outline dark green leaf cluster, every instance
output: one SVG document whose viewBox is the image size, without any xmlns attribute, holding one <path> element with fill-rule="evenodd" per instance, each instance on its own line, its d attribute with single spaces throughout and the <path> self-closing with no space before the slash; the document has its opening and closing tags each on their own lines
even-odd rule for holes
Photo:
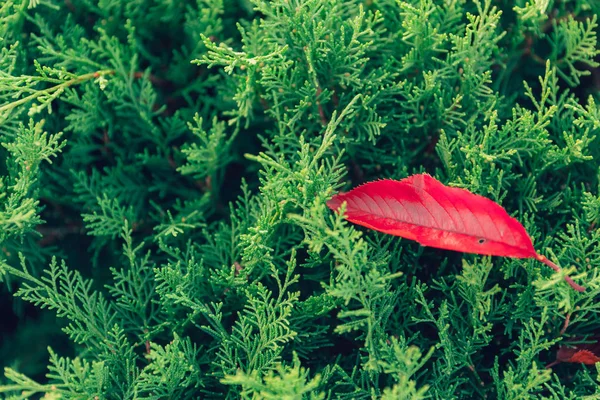
<svg viewBox="0 0 600 400">
<path fill-rule="evenodd" d="M 0 358 L 5 368 L 0 394 L 8 399 L 478 399 L 579 399 L 600 397 L 600 368 L 566 363 L 547 369 L 559 346 L 572 341 L 597 341 L 600 336 L 600 85 L 599 4 L 590 0 L 460 0 L 454 1 L 402 0 L 5 0 L 0 6 L 0 312 L 7 317 L 1 326 Z M 445 183 L 492 198 L 526 226 L 538 250 L 564 269 L 556 274 L 533 260 L 483 257 L 420 247 L 416 243 L 356 227 L 328 209 L 325 202 L 336 192 L 379 178 L 399 178 L 426 171 Z M 577 293 L 562 281 L 566 273 L 588 289 Z"/>
</svg>

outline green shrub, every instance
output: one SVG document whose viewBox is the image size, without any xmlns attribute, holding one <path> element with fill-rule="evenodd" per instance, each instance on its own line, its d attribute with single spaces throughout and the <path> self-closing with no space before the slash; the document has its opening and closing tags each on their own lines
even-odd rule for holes
<svg viewBox="0 0 600 400">
<path fill-rule="evenodd" d="M 593 366 L 565 363 L 546 369 L 561 342 L 598 335 L 600 304 L 600 77 L 597 27 L 600 4 L 594 0 L 453 0 L 271 0 L 4 0 L 0 6 L 0 157 L 0 272 L 3 283 L 0 305 L 3 315 L 0 360 L 6 367 L 0 393 L 11 399 L 186 399 L 190 398 L 261 399 L 461 399 L 600 398 L 599 373 Z M 526 226 L 538 250 L 562 266 L 587 292 L 575 292 L 555 273 L 536 261 L 471 255 L 420 247 L 413 242 L 356 227 L 330 211 L 324 203 L 335 193 L 378 178 L 400 178 L 426 171 L 446 184 L 465 188 L 499 202 Z"/>
</svg>

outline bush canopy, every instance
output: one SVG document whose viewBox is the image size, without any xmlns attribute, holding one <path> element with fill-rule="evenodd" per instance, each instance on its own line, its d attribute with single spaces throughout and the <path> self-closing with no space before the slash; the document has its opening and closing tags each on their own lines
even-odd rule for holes
<svg viewBox="0 0 600 400">
<path fill-rule="evenodd" d="M 0 363 L 5 367 L 0 394 L 9 399 L 600 399 L 600 370 L 592 364 L 600 354 L 600 50 L 598 34 L 599 1 L 590 0 L 2 0 L 0 7 Z M 524 225 L 538 251 L 563 268 L 557 273 L 535 260 L 483 256 L 422 247 L 418 243 L 353 225 L 325 205 L 334 194 L 380 178 L 400 179 L 424 171 L 448 186 L 463 188 L 497 202 Z M 553 365 L 558 350 L 576 352 L 592 363 L 566 362 Z M 564 283 L 565 274 L 587 289 L 581 294 Z"/>
</svg>

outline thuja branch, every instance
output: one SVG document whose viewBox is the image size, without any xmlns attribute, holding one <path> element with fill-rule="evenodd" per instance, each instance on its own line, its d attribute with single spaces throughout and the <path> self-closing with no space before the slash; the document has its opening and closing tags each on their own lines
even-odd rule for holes
<svg viewBox="0 0 600 400">
<path fill-rule="evenodd" d="M 69 87 L 82 83 L 91 79 L 96 79 L 106 75 L 111 75 L 115 73 L 115 70 L 102 70 L 91 73 L 81 75 L 46 89 L 37 91 L 19 100 L 0 106 L 0 115 L 4 113 L 8 113 L 17 107 L 39 98 L 41 96 L 46 96 L 59 93 Z"/>
</svg>

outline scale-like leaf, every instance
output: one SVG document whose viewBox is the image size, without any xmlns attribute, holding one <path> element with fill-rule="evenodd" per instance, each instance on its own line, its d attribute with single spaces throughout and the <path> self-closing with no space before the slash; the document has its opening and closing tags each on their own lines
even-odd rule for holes
<svg viewBox="0 0 600 400">
<path fill-rule="evenodd" d="M 424 246 L 479 254 L 520 258 L 535 258 L 559 272 L 559 267 L 535 251 L 532 241 L 523 226 L 499 205 L 491 200 L 463 189 L 448 187 L 426 174 L 417 174 L 399 181 L 391 180 L 383 180 L 367 183 L 348 192 L 336 195 L 326 203 L 331 209 L 336 210 L 345 202 L 346 206 L 345 218 L 354 223 L 389 234 L 417 241 Z M 571 286 L 578 291 L 586 290 L 573 282 L 571 278 L 564 277 Z"/>
</svg>

